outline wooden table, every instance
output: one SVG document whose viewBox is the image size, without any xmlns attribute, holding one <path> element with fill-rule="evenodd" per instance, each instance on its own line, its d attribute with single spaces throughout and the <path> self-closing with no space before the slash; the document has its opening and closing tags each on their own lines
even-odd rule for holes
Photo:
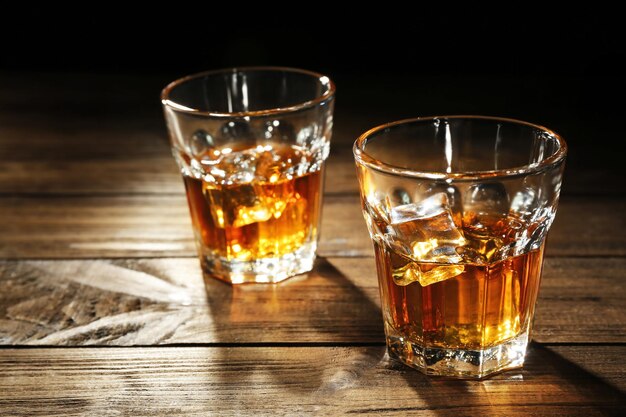
<svg viewBox="0 0 626 417">
<path fill-rule="evenodd" d="M 406 414 L 417 412 L 432 416 L 625 415 L 626 297 L 623 274 L 626 269 L 625 197 L 623 180 L 607 187 L 601 171 L 570 169 L 557 218 L 550 235 L 532 346 L 524 370 L 505 373 L 481 382 L 429 378 L 386 357 L 372 248 L 360 212 L 350 145 L 357 133 L 379 121 L 338 106 L 333 150 L 328 165 L 320 257 L 313 272 L 278 285 L 231 287 L 215 280 L 204 282 L 195 254 L 183 186 L 169 152 L 157 99 L 162 80 L 118 77 L 3 74 L 0 83 L 0 415 L 281 415 Z"/>
</svg>

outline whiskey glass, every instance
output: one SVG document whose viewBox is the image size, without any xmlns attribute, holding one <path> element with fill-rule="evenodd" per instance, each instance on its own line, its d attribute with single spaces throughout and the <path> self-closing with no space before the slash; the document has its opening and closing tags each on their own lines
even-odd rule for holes
<svg viewBox="0 0 626 417">
<path fill-rule="evenodd" d="M 505 118 L 470 116 L 442 116 L 405 120 L 372 128 L 357 139 L 353 147 L 357 168 L 363 212 L 374 246 L 386 339 L 389 355 L 427 374 L 467 378 L 481 378 L 503 370 L 522 366 L 529 340 L 540 281 L 546 236 L 556 214 L 567 146 L 559 134 L 541 126 Z"/>
<path fill-rule="evenodd" d="M 184 179 L 198 254 L 205 274 L 233 284 L 246 283 L 274 283 L 312 269 L 319 233 L 321 203 L 325 161 L 329 154 L 335 87 L 327 76 L 304 70 L 272 67 L 253 67 L 211 71 L 185 77 L 171 83 L 163 91 L 161 97 L 173 153 Z"/>
</svg>

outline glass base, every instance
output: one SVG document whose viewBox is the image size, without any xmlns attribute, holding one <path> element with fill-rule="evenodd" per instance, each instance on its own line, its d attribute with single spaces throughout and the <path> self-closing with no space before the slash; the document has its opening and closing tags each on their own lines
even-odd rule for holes
<svg viewBox="0 0 626 417">
<path fill-rule="evenodd" d="M 524 362 L 525 354 L 529 338 L 527 331 L 498 345 L 479 350 L 451 349 L 436 347 L 424 347 L 408 340 L 403 335 L 390 333 L 390 328 L 386 325 L 388 351 L 390 356 L 409 366 L 414 368 L 427 375 L 441 376 L 472 379 L 480 379 L 502 371 L 521 367 Z"/>
<path fill-rule="evenodd" d="M 251 261 L 228 260 L 224 258 L 201 254 L 200 257 L 202 269 L 206 276 L 219 279 L 231 284 L 256 283 L 278 283 L 296 275 L 311 271 L 315 260 L 316 242 L 311 242 L 304 245 L 294 252 L 275 258 L 263 258 Z"/>
</svg>

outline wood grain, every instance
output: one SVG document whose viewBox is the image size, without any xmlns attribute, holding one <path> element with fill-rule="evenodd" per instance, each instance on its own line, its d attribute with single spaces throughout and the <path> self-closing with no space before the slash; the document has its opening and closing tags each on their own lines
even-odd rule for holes
<svg viewBox="0 0 626 417">
<path fill-rule="evenodd" d="M 168 79 L 93 75 L 0 74 L 0 416 L 146 415 L 347 415 L 351 414 L 449 416 L 626 416 L 626 322 L 624 274 L 626 259 L 625 217 L 626 185 L 614 168 L 587 161 L 584 147 L 573 147 L 564 182 L 564 197 L 550 235 L 531 348 L 526 368 L 479 382 L 427 378 L 389 359 L 385 353 L 375 268 L 370 241 L 360 212 L 351 143 L 366 127 L 399 117 L 396 108 L 380 114 L 338 107 L 331 155 L 328 161 L 320 257 L 313 272 L 277 285 L 231 287 L 214 279 L 203 279 L 195 253 L 181 178 L 170 154 L 157 94 Z"/>
<path fill-rule="evenodd" d="M 4 415 L 55 416 L 102 415 L 124 415 L 151 416 L 174 415 L 199 416 L 214 413 L 220 415 L 339 415 L 364 414 L 402 416 L 412 413 L 428 416 L 480 415 L 485 416 L 616 416 L 626 411 L 623 391 L 626 387 L 626 381 L 616 365 L 623 364 L 626 347 L 554 347 L 535 345 L 530 351 L 525 369 L 502 374 L 484 381 L 455 381 L 427 377 L 387 358 L 384 347 L 320 348 L 202 348 L 36 349 L 18 350 L 4 349 L 0 351 L 0 412 Z"/>
<path fill-rule="evenodd" d="M 77 258 L 100 257 L 157 257 L 195 256 L 195 251 L 185 196 L 146 196 L 111 196 L 89 197 L 72 196 L 26 197 L 7 197 L 0 199 L 0 258 Z M 564 198 L 560 205 L 557 217 L 549 236 L 547 254 L 562 256 L 608 256 L 626 256 L 626 236 L 622 232 L 626 227 L 626 218 L 619 214 L 626 211 L 626 199 L 601 198 L 591 199 Z M 324 201 L 321 238 L 319 252 L 323 256 L 373 256 L 372 247 L 360 209 L 358 196 L 327 196 Z"/>
<path fill-rule="evenodd" d="M 184 190 L 178 169 L 170 153 L 166 138 L 165 128 L 154 123 L 147 126 L 127 126 L 126 131 L 116 127 L 104 128 L 100 127 L 75 133 L 33 130 L 23 127 L 16 131 L 0 126 L 0 156 L 7 156 L 0 159 L 0 193 L 21 194 L 86 194 L 90 195 L 123 194 L 183 194 Z M 351 147 L 346 139 L 337 139 L 333 143 L 331 154 L 327 162 L 325 192 L 331 194 L 358 194 L 358 185 Z M 626 182 L 607 178 L 604 169 L 566 170 L 562 194 L 626 195 Z"/>
<path fill-rule="evenodd" d="M 184 194 L 184 188 L 180 174 L 169 149 L 164 126 L 159 129 L 128 125 L 125 131 L 117 127 L 106 127 L 77 133 L 67 129 L 41 131 L 25 127 L 18 130 L 0 126 L 0 193 L 17 195 L 30 194 L 53 195 L 57 194 L 90 195 L 129 194 Z M 343 193 L 358 194 L 358 186 L 350 147 L 338 145 L 334 148 L 327 162 L 325 191 L 332 194 Z"/>
<path fill-rule="evenodd" d="M 188 343 L 384 343 L 376 274 L 373 258 L 320 258 L 313 273 L 273 286 L 257 285 L 231 287 L 213 279 L 203 280 L 197 260 L 177 259 L 50 261 L 6 261 L 0 263 L 0 344 L 55 345 L 142 345 Z M 626 312 L 623 308 L 626 290 L 622 282 L 626 259 L 553 258 L 546 261 L 533 334 L 535 340 L 542 342 L 626 342 Z"/>
</svg>

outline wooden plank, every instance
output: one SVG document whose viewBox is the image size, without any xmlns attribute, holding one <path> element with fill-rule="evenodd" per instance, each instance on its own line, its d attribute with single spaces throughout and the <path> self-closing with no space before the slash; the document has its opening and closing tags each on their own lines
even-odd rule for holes
<svg viewBox="0 0 626 417">
<path fill-rule="evenodd" d="M 0 258 L 160 257 L 194 256 L 195 252 L 187 206 L 183 196 L 168 196 L 144 195 L 138 196 L 62 197 L 58 196 L 40 197 L 7 197 L 0 199 Z M 562 256 L 626 256 L 625 217 L 619 214 L 626 211 L 626 199 L 596 198 L 592 199 L 564 198 L 549 237 L 547 254 Z M 324 206 L 319 253 L 323 256 L 373 256 L 372 247 L 360 209 L 359 197 L 355 196 L 326 196 Z"/>
<path fill-rule="evenodd" d="M 173 159 L 166 157 L 154 157 L 133 160 L 129 158 L 101 161 L 90 159 L 86 159 L 79 161 L 30 161 L 26 162 L 6 161 L 0 163 L 0 192 L 7 194 L 37 194 L 41 195 L 68 194 L 144 194 L 148 193 L 161 195 L 168 194 L 184 195 L 184 186 Z"/>
<path fill-rule="evenodd" d="M 484 381 L 464 381 L 429 378 L 388 358 L 383 347 L 323 348 L 258 347 L 254 348 L 130 348 L 108 349 L 89 348 L 0 350 L 0 411 L 3 415 L 28 416 L 130 415 L 145 416 L 180 415 L 330 415 L 368 414 L 398 416 L 417 412 L 425 416 L 493 415 L 520 416 L 593 416 L 622 415 L 626 410 L 623 391 L 626 387 L 623 367 L 626 350 L 625 346 L 555 347 L 537 345 L 530 351 L 525 369 L 504 373 Z"/>
<path fill-rule="evenodd" d="M 0 242 L 0 257 L 87 257 L 122 256 L 133 253 L 143 256 L 190 256 L 195 254 L 188 210 L 183 196 L 175 197 L 138 197 L 103 197 L 87 198 L 75 197 L 25 198 L 9 197 L 0 200 L 0 216 L 3 220 Z"/>
<path fill-rule="evenodd" d="M 0 127 L 0 185 L 0 193 L 22 194 L 26 193 L 59 194 L 121 194 L 125 193 L 182 194 L 184 190 L 180 175 L 169 150 L 164 126 L 153 126 L 129 126 L 124 130 L 117 126 L 106 128 L 91 129 L 78 133 L 69 133 L 62 129 L 58 132 L 48 130 L 44 132 L 22 128 L 18 130 Z M 332 194 L 348 193 L 358 194 L 358 185 L 351 148 L 345 139 L 337 139 L 327 163 L 325 191 Z M 626 194 L 626 182 L 608 178 L 606 170 L 581 169 L 566 171 L 563 190 L 564 195 L 575 194 Z"/>
<path fill-rule="evenodd" d="M 86 121 L 71 114 L 56 118 L 27 114 L 16 114 L 17 120 L 4 120 L 0 127 L 0 193 L 78 194 L 83 193 L 184 193 L 181 180 L 170 152 L 164 124 L 147 123 L 143 120 L 121 120 L 117 117 L 110 120 L 103 116 L 104 121 Z"/>
<path fill-rule="evenodd" d="M 120 346 L 183 343 L 230 343 L 355 342 L 384 343 L 376 274 L 373 258 L 320 258 L 313 272 L 277 285 L 251 285 L 232 287 L 213 279 L 204 281 L 197 261 L 191 258 L 181 259 L 34 261 L 5 261 L 0 263 L 0 344 L 38 345 L 116 345 Z M 626 342 L 626 312 L 623 308 L 626 290 L 622 283 L 626 259 L 551 258 L 546 261 L 533 334 L 535 340 L 542 342 Z"/>
<path fill-rule="evenodd" d="M 163 156 L 148 156 L 133 158 L 133 154 L 101 160 L 93 156 L 81 158 L 77 160 L 52 160 L 42 159 L 22 161 L 6 160 L 0 161 L 0 193 L 19 195 L 36 193 L 45 195 L 66 194 L 91 195 L 114 194 L 184 194 L 184 186 L 178 169 L 168 150 Z M 333 194 L 342 193 L 358 193 L 354 162 L 350 161 L 343 161 L 331 156 L 327 163 L 325 192 Z"/>
<path fill-rule="evenodd" d="M 170 152 L 164 122 L 121 121 L 118 126 L 113 120 L 110 124 L 75 128 L 71 118 L 64 123 L 57 121 L 52 124 L 48 120 L 39 123 L 24 119 L 16 125 L 15 121 L 0 124 L 0 193 L 11 194 L 103 194 L 146 193 L 162 195 L 169 193 L 183 194 L 184 190 L 178 169 Z M 327 163 L 326 191 L 330 193 L 358 192 L 354 164 L 350 147 L 345 146 L 333 147 L 332 154 Z"/>
</svg>

